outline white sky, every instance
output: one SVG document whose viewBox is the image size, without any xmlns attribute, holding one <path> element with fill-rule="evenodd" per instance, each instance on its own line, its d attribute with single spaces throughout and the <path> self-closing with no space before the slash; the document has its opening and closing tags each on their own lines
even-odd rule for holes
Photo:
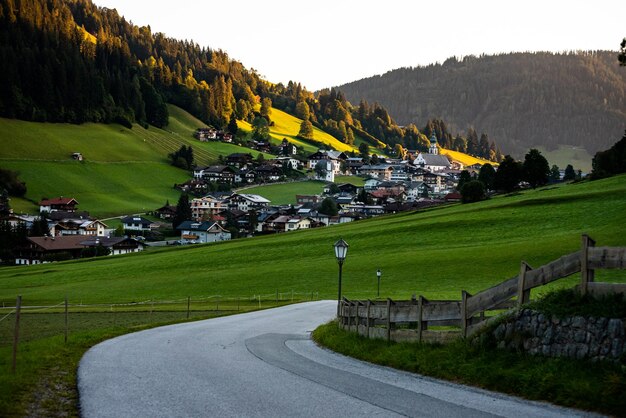
<svg viewBox="0 0 626 418">
<path fill-rule="evenodd" d="M 300 82 L 310 90 L 334 86 L 389 71 L 393 69 L 442 62 L 448 57 L 525 51 L 618 50 L 620 42 L 626 35 L 626 0 L 527 0 L 521 1 L 449 0 L 218 0 L 195 1 L 191 0 L 93 0 L 97 5 L 115 9 L 128 20 L 139 26 L 150 25 L 153 33 L 160 32 L 177 39 L 192 39 L 200 45 L 223 50 L 232 58 L 257 71 L 269 81 L 286 83 L 290 80 Z"/>
</svg>

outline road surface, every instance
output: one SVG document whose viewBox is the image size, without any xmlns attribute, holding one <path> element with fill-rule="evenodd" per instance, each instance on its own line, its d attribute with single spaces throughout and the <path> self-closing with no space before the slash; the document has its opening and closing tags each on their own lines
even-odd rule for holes
<svg viewBox="0 0 626 418">
<path fill-rule="evenodd" d="M 570 417 L 580 412 L 528 401 L 363 363 L 317 347 L 308 337 L 308 333 L 321 324 L 333 318 L 336 311 L 336 301 L 319 301 L 227 317 L 162 327 L 126 335 L 106 341 L 90 349 L 81 360 L 77 375 L 82 417 L 335 417 L 388 417 L 403 416 L 436 417 L 476 417 L 499 416 L 522 417 Z"/>
</svg>

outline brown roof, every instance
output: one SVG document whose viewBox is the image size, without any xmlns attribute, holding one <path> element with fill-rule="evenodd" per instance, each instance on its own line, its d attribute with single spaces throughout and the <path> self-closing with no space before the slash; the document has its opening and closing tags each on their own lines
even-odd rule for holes
<svg viewBox="0 0 626 418">
<path fill-rule="evenodd" d="M 73 201 L 76 206 L 79 203 L 73 198 L 57 197 L 59 198 L 47 199 L 43 199 L 39 204 L 40 206 L 61 205 L 66 205 L 72 203 Z"/>
<path fill-rule="evenodd" d="M 46 237 L 28 237 L 28 240 L 47 251 L 64 250 L 75 250 L 84 248 L 81 242 L 86 240 L 85 235 L 68 235 L 70 236 Z"/>
</svg>

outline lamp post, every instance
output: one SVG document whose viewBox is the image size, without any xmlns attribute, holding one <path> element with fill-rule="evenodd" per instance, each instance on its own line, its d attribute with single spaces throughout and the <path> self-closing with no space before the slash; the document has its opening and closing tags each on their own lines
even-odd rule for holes
<svg viewBox="0 0 626 418">
<path fill-rule="evenodd" d="M 349 245 L 342 239 L 339 239 L 334 245 L 334 249 L 336 258 L 339 266 L 338 289 L 337 317 L 339 317 L 340 313 L 341 294 L 342 274 L 342 267 L 346 257 Z"/>
<path fill-rule="evenodd" d="M 380 296 L 380 281 L 382 274 L 382 272 L 379 267 L 376 272 L 378 284 L 377 291 L 377 298 L 381 297 Z"/>
</svg>

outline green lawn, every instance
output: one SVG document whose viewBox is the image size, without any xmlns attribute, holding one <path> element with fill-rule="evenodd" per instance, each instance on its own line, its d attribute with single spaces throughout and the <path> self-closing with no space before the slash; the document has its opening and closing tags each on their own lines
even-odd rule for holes
<svg viewBox="0 0 626 418">
<path fill-rule="evenodd" d="M 381 296 L 407 300 L 414 292 L 430 298 L 459 298 L 461 288 L 473 293 L 491 286 L 517 274 L 521 259 L 536 267 L 580 248 L 581 233 L 588 233 L 601 245 L 626 246 L 626 175 L 599 181 L 565 185 L 508 196 L 470 205 L 457 204 L 449 207 L 382 217 L 345 225 L 213 244 L 155 250 L 141 254 L 27 267 L 9 267 L 0 270 L 0 300 L 11 304 L 19 293 L 30 303 L 55 303 L 66 294 L 89 303 L 142 300 L 154 298 L 181 298 L 191 295 L 234 295 L 271 292 L 278 288 L 319 292 L 321 298 L 336 298 L 337 267 L 331 245 L 341 236 L 351 245 L 344 268 L 343 291 L 347 298 L 374 297 L 376 289 L 375 269 L 382 268 Z M 596 277 L 625 281 L 623 274 L 600 271 Z M 576 279 L 570 279 L 565 285 L 573 284 Z"/>
<path fill-rule="evenodd" d="M 257 186 L 241 190 L 241 193 L 256 194 L 260 195 L 270 200 L 273 205 L 277 205 L 296 204 L 296 195 L 316 195 L 322 193 L 324 187 L 326 183 L 322 181 L 299 181 L 288 183 Z"/>
<path fill-rule="evenodd" d="M 356 176 L 335 176 L 335 183 L 338 184 L 348 183 L 354 185 L 358 187 L 360 187 L 364 186 L 365 182 L 365 178 Z"/>
</svg>

